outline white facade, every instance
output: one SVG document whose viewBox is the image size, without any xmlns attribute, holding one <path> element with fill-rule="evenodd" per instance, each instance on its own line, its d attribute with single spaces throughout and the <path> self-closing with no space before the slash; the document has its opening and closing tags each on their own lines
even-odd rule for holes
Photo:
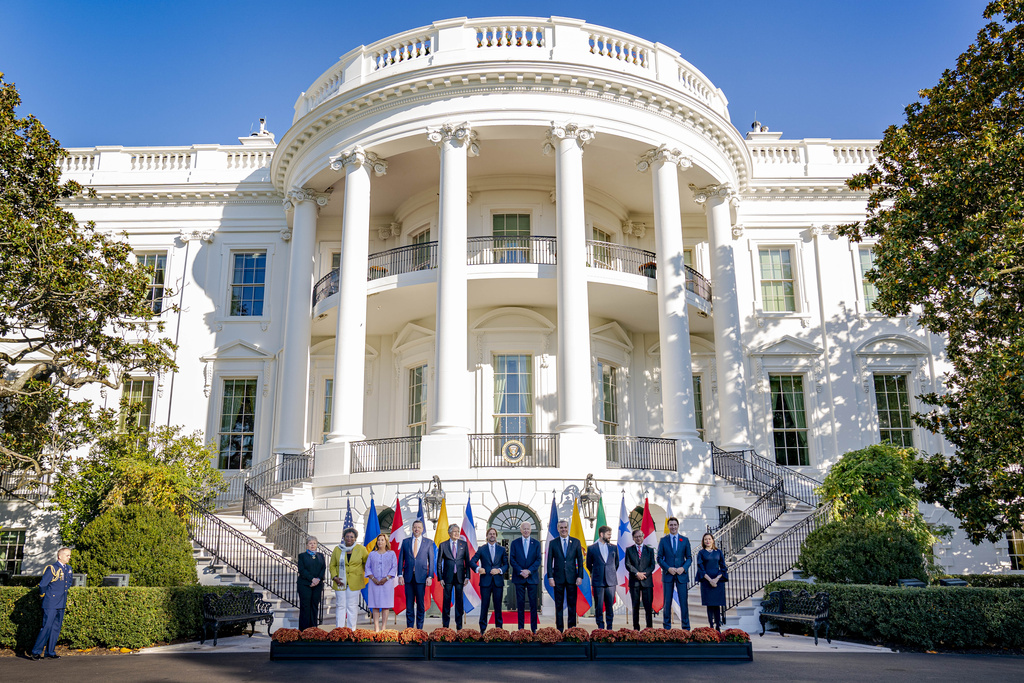
<svg viewBox="0 0 1024 683">
<path fill-rule="evenodd" d="M 725 94 L 669 47 L 576 20 L 507 18 L 443 21 L 350 51 L 298 96 L 293 124 L 276 143 L 270 134 L 240 138 L 240 145 L 74 149 L 65 163 L 66 176 L 96 189 L 97 196 L 70 205 L 77 218 L 113 232 L 125 232 L 139 255 L 165 256 L 166 281 L 181 312 L 163 312 L 180 371 L 152 379 L 152 422 L 203 430 L 210 441 L 247 445 L 233 469 L 317 445 L 310 531 L 331 545 L 340 539 L 347 500 L 360 520 L 374 495 L 378 509 L 403 499 L 405 521 L 434 474 L 442 480 L 453 521 L 471 498 L 480 536 L 501 505 L 522 505 L 545 527 L 553 494 L 564 511 L 569 492 L 593 472 L 610 520 L 616 518 L 623 492 L 631 509 L 648 494 L 659 530 L 669 505 L 691 538 L 719 521 L 719 508 L 743 507 L 712 474 L 709 441 L 729 450 L 748 449 L 819 478 L 842 453 L 881 441 L 877 384 L 889 405 L 941 387 L 943 343 L 909 318 L 888 319 L 871 311 L 862 275 L 863 246 L 837 236 L 835 226 L 864 218 L 866 195 L 846 190 L 844 180 L 872 162 L 875 140 L 781 139 L 781 133 L 741 132 L 730 121 Z M 973 547 L 959 538 L 939 552 L 950 571 L 1008 571 L 1007 545 Z M 608 448 L 605 435 L 668 438 L 669 465 L 655 470 L 651 458 L 633 462 L 635 441 Z M 528 434 L 526 465 L 506 466 L 492 436 L 497 426 Z M 916 427 L 900 435 L 927 452 L 948 452 L 948 444 Z M 230 396 L 245 394 L 246 416 L 231 406 Z M 947 512 L 928 510 L 931 521 L 952 522 Z M 375 440 L 423 435 L 386 446 Z M 96 398 L 116 406 L 117 395 Z"/>
</svg>

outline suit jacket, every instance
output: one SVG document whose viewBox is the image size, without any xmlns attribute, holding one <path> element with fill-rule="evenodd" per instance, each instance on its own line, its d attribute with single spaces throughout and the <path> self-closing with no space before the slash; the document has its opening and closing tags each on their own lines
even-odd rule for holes
<svg viewBox="0 0 1024 683">
<path fill-rule="evenodd" d="M 332 553 L 329 567 L 332 578 L 344 574 L 345 590 L 360 590 L 366 586 L 365 567 L 369 553 L 364 545 L 356 543 L 349 558 L 342 545 L 337 546 Z M 336 585 L 332 583 L 332 587 L 336 589 Z"/>
<path fill-rule="evenodd" d="M 436 574 L 437 578 L 447 584 L 463 584 L 468 576 L 471 567 L 467 541 L 458 538 L 456 551 L 453 556 L 450 540 L 442 542 L 438 547 L 437 554 L 437 563 Z"/>
<path fill-rule="evenodd" d="M 663 572 L 662 581 L 678 578 L 668 574 L 668 569 L 672 567 L 677 568 L 681 567 L 686 574 L 692 562 L 690 543 L 686 537 L 679 534 L 676 550 L 673 554 L 671 536 L 667 535 L 660 540 L 657 555 L 657 561 Z"/>
<path fill-rule="evenodd" d="M 529 550 L 524 555 L 522 536 L 510 542 L 510 564 L 512 571 L 512 584 L 538 584 L 540 580 L 539 571 L 541 563 L 541 550 L 539 541 L 529 538 Z M 531 571 L 529 578 L 524 578 L 519 574 L 524 569 Z"/>
<path fill-rule="evenodd" d="M 479 577 L 480 587 L 493 586 L 504 586 L 504 574 L 491 575 L 491 570 L 496 568 L 505 571 L 508 567 L 508 553 L 502 545 L 497 543 L 495 545 L 494 559 L 492 562 L 489 544 L 484 543 L 470 560 L 472 570 L 476 570 L 478 566 L 482 567 L 486 572 Z"/>
<path fill-rule="evenodd" d="M 299 554 L 297 561 L 298 569 L 298 577 L 297 581 L 299 586 L 310 586 L 313 579 L 320 579 L 321 583 L 317 585 L 322 587 L 325 576 L 327 564 L 325 556 L 319 552 L 311 556 L 305 550 Z"/>
<path fill-rule="evenodd" d="M 548 578 L 554 579 L 555 585 L 566 584 L 575 585 L 576 580 L 584 577 L 584 559 L 580 542 L 572 537 L 568 537 L 567 551 L 563 554 L 561 537 L 557 537 L 548 543 L 547 572 Z"/>
<path fill-rule="evenodd" d="M 602 557 L 599 543 L 595 543 L 588 547 L 585 562 L 591 576 L 591 586 L 595 588 L 609 586 L 615 587 L 618 583 L 617 571 L 619 563 L 618 549 L 616 545 L 608 544 L 607 548 L 608 558 L 607 563 Z"/>
<path fill-rule="evenodd" d="M 42 598 L 42 606 L 43 610 L 52 609 L 65 609 L 69 590 L 73 581 L 71 565 L 63 565 L 55 561 L 45 567 L 39 585 Z"/>
<path fill-rule="evenodd" d="M 631 589 L 635 585 L 642 587 L 653 587 L 653 578 L 652 574 L 655 568 L 655 550 L 647 546 L 634 546 L 628 547 L 625 553 L 625 565 L 629 575 L 629 585 Z M 645 579 L 636 579 L 637 572 L 643 572 L 647 575 Z"/>
<path fill-rule="evenodd" d="M 400 548 L 398 559 L 398 573 L 407 582 L 423 583 L 434 574 L 435 567 L 436 547 L 433 541 L 421 536 L 418 556 L 413 557 L 413 537 L 404 539 Z"/>
</svg>

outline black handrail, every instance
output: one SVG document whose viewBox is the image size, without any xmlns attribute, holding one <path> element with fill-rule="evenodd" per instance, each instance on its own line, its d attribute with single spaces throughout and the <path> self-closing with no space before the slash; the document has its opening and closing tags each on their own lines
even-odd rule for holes
<svg viewBox="0 0 1024 683">
<path fill-rule="evenodd" d="M 822 485 L 820 481 L 781 465 L 759 455 L 752 450 L 738 451 L 725 451 L 712 444 L 713 473 L 760 496 L 768 486 L 773 485 L 776 479 L 781 479 L 784 483 L 785 495 L 816 508 L 822 500 L 815 490 Z"/>
<path fill-rule="evenodd" d="M 656 254 L 650 251 L 609 242 L 587 240 L 587 262 L 589 267 L 641 275 L 653 279 L 657 278 L 658 263 Z M 711 302 L 712 292 L 711 282 L 691 266 L 684 266 L 686 289 L 707 302 Z"/>
<path fill-rule="evenodd" d="M 340 273 L 339 269 L 333 269 L 326 275 L 316 282 L 313 289 L 312 304 L 315 307 L 317 303 L 335 294 L 339 291 L 339 287 Z"/>
<path fill-rule="evenodd" d="M 403 246 L 372 254 L 368 258 L 367 280 L 372 280 L 387 276 L 395 275 L 424 270 L 436 269 L 438 262 L 438 242 L 433 241 L 424 243 Z"/>
<path fill-rule="evenodd" d="M 351 444 L 351 473 L 378 472 L 416 469 L 420 469 L 421 435 L 356 441 Z"/>
<path fill-rule="evenodd" d="M 512 433 L 508 434 L 469 434 L 471 467 L 559 467 L 558 438 L 556 434 L 534 433 Z"/>
<path fill-rule="evenodd" d="M 554 236 L 494 236 L 474 237 L 467 239 L 467 257 L 469 265 L 508 264 L 530 264 L 555 265 L 557 257 L 556 249 L 557 241 Z"/>
<path fill-rule="evenodd" d="M 717 547 L 721 550 L 727 562 L 733 558 L 735 554 L 750 544 L 786 511 L 786 499 L 781 479 L 766 491 L 750 506 L 713 533 Z"/>
<path fill-rule="evenodd" d="M 274 467 L 247 479 L 244 486 L 242 511 L 245 518 L 249 520 L 255 527 L 268 536 L 268 540 L 283 551 L 286 556 L 296 558 L 305 548 L 307 532 L 305 526 L 282 514 L 268 502 L 268 498 L 311 477 L 313 473 L 315 453 L 315 445 L 305 452 L 297 455 L 282 454 L 280 462 Z"/>
<path fill-rule="evenodd" d="M 620 468 L 671 471 L 677 471 L 676 446 L 676 440 L 652 437 L 644 437 L 609 435 L 604 435 L 606 446 L 606 460 L 608 468 Z"/>
</svg>

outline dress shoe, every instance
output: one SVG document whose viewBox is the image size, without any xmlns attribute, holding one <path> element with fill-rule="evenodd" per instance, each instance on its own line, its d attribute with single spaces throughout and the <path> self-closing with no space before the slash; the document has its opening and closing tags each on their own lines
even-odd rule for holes
<svg viewBox="0 0 1024 683">
<path fill-rule="evenodd" d="M 38 654 L 30 654 L 26 657 L 31 660 L 36 661 L 42 659 L 42 656 Z"/>
<path fill-rule="evenodd" d="M 54 654 L 50 655 L 46 655 L 46 658 L 53 659 L 59 659 L 60 657 L 60 655 Z"/>
</svg>

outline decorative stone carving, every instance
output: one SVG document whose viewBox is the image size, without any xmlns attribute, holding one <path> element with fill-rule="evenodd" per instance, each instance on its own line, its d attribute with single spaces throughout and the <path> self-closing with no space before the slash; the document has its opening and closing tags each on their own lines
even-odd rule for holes
<svg viewBox="0 0 1024 683">
<path fill-rule="evenodd" d="M 682 169 L 686 169 L 693 166 L 692 158 L 686 156 L 677 148 L 669 148 L 664 144 L 659 147 L 649 150 L 641 156 L 637 163 L 637 170 L 642 173 L 646 172 L 655 162 L 664 162 L 677 165 Z"/>
<path fill-rule="evenodd" d="M 438 128 L 430 128 L 427 132 L 428 141 L 435 145 L 453 141 L 467 147 L 467 154 L 472 157 L 479 156 L 480 151 L 477 134 L 467 121 L 460 124 L 445 123 Z"/>
<path fill-rule="evenodd" d="M 378 236 L 381 241 L 385 241 L 390 238 L 399 236 L 401 233 L 402 223 L 393 221 L 388 226 L 382 226 L 378 228 Z"/>
<path fill-rule="evenodd" d="M 287 194 L 282 203 L 285 211 L 292 211 L 297 203 L 304 201 L 314 201 L 319 208 L 326 206 L 329 200 L 330 195 L 330 191 L 320 193 L 307 188 L 292 188 Z"/>
<path fill-rule="evenodd" d="M 210 398 L 213 371 L 213 367 L 211 362 L 208 361 L 204 363 L 203 372 L 204 383 L 203 392 L 206 398 Z"/>
<path fill-rule="evenodd" d="M 543 153 L 547 155 L 551 154 L 555 148 L 555 141 L 565 139 L 574 139 L 581 148 L 593 140 L 596 134 L 592 127 L 573 123 L 560 124 L 553 122 L 547 134 L 547 138 L 543 146 Z"/>
<path fill-rule="evenodd" d="M 741 224 L 735 224 L 731 230 L 733 239 L 739 239 L 743 235 L 745 230 L 745 226 Z"/>
<path fill-rule="evenodd" d="M 694 196 L 694 201 L 699 204 L 704 205 L 708 200 L 719 197 L 726 199 L 730 198 L 734 193 L 730 185 L 726 184 L 714 184 L 701 188 L 695 186 L 690 183 L 689 188 Z"/>
<path fill-rule="evenodd" d="M 182 242 L 186 243 L 190 241 L 201 241 L 207 243 L 212 243 L 214 236 L 214 230 L 182 230 L 179 234 L 179 238 Z"/>
<path fill-rule="evenodd" d="M 638 238 L 643 238 L 646 233 L 646 223 L 637 221 L 627 220 L 622 222 L 621 226 L 624 235 L 631 235 Z"/>
<path fill-rule="evenodd" d="M 818 237 L 824 235 L 834 239 L 837 234 L 837 226 L 829 224 L 814 225 L 810 230 L 811 237 Z"/>
<path fill-rule="evenodd" d="M 366 151 L 361 146 L 357 146 L 352 149 L 342 153 L 330 159 L 330 166 L 332 170 L 340 171 L 351 165 L 356 165 L 361 166 L 368 163 L 377 177 L 387 174 L 388 162 L 374 153 Z"/>
<path fill-rule="evenodd" d="M 292 237 L 293 231 L 291 227 L 286 227 L 280 230 L 280 236 L 282 241 L 286 242 L 290 241 Z"/>
</svg>

